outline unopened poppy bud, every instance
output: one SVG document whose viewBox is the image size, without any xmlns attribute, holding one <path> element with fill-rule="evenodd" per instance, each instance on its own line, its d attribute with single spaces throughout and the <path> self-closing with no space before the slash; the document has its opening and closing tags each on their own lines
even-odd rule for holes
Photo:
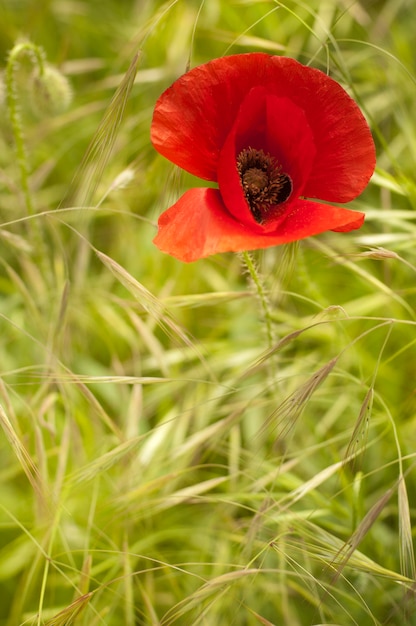
<svg viewBox="0 0 416 626">
<path fill-rule="evenodd" d="M 72 99 L 72 91 L 68 80 L 59 70 L 51 66 L 46 65 L 42 74 L 36 69 L 32 75 L 31 81 L 31 102 L 34 112 L 40 117 L 52 116 L 61 113 L 67 109 Z"/>
</svg>

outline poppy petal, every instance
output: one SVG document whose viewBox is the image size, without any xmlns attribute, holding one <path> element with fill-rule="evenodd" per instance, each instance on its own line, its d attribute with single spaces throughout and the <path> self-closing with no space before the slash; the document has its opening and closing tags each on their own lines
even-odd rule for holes
<svg viewBox="0 0 416 626">
<path fill-rule="evenodd" d="M 218 181 L 222 198 L 229 211 L 239 221 L 259 232 L 269 232 L 275 230 L 284 217 L 285 210 L 290 210 L 291 201 L 303 194 L 303 191 L 313 165 L 315 150 L 312 132 L 309 127 L 304 112 L 289 99 L 271 95 L 262 87 L 255 87 L 249 93 L 240 107 L 234 126 L 226 141 L 219 158 L 218 173 Z M 241 151 L 249 147 L 263 150 L 275 158 L 282 167 L 282 171 L 290 176 L 293 187 L 292 193 L 287 202 L 278 205 L 274 216 L 271 208 L 271 217 L 261 225 L 256 222 L 245 198 L 236 165 L 236 159 Z"/>
<path fill-rule="evenodd" d="M 376 163 L 375 147 L 370 130 L 358 106 L 335 81 L 322 81 L 322 87 L 320 91 L 320 96 L 325 102 L 324 106 L 315 99 L 311 100 L 307 113 L 309 122 L 314 131 L 314 138 L 317 151 L 317 155 L 308 182 L 303 192 L 306 197 L 317 198 L 331 202 L 347 203 L 357 197 L 366 187 L 373 173 Z"/>
<path fill-rule="evenodd" d="M 304 200 L 296 201 L 293 205 L 293 210 L 275 232 L 264 234 L 258 233 L 236 221 L 227 211 L 218 190 L 211 188 L 196 188 L 188 191 L 172 206 L 159 217 L 159 230 L 154 240 L 159 249 L 185 262 L 190 262 L 219 252 L 259 249 L 287 243 L 321 233 L 328 230 L 349 231 L 360 227 L 364 220 L 364 214 L 358 212 Z"/>
<path fill-rule="evenodd" d="M 180 78 L 162 94 L 156 105 L 152 124 L 151 135 L 154 146 L 165 157 L 196 176 L 213 181 L 217 180 L 218 158 L 225 141 L 232 128 L 242 102 L 253 87 L 262 86 L 271 94 L 289 98 L 304 111 L 313 134 L 316 152 L 313 168 L 304 195 L 334 202 L 348 202 L 361 193 L 369 181 L 375 166 L 375 148 L 369 128 L 358 106 L 338 83 L 319 70 L 305 66 L 288 57 L 271 56 L 264 53 L 248 53 L 220 58 L 193 69 Z"/>
</svg>

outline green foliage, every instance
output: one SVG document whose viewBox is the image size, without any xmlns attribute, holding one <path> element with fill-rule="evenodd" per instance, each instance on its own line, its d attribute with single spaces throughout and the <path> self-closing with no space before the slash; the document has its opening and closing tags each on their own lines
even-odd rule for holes
<svg viewBox="0 0 416 626">
<path fill-rule="evenodd" d="M 9 87 L 9 97 L 0 97 L 0 349 L 2 367 L 0 381 L 0 625 L 229 625 L 414 624 L 415 428 L 416 413 L 415 168 L 416 164 L 414 14 L 410 3 L 387 0 L 369 3 L 326 1 L 171 0 L 73 1 L 4 0 L 0 7 L 0 46 L 5 60 L 0 88 Z M 158 95 L 188 67 L 226 53 L 256 50 L 288 55 L 326 70 L 352 92 L 370 121 L 377 145 L 378 169 L 368 189 L 353 205 L 368 214 L 363 230 L 347 234 L 334 233 L 256 254 L 249 279 L 240 257 L 229 253 L 186 266 L 160 253 L 152 244 L 158 215 L 192 182 L 154 152 L 148 136 L 153 107 Z M 39 120 L 31 111 L 29 79 L 44 56 L 72 85 L 73 101 L 67 110 Z M 16 46 L 27 52 L 10 65 Z"/>
</svg>

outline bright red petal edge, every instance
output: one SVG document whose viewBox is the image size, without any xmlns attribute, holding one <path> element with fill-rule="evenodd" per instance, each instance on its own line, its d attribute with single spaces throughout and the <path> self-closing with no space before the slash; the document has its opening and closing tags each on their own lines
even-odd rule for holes
<svg viewBox="0 0 416 626">
<path fill-rule="evenodd" d="M 332 202 L 348 202 L 361 193 L 367 185 L 375 166 L 375 148 L 369 127 L 358 106 L 338 83 L 320 70 L 305 66 L 292 58 L 258 53 L 247 53 L 218 58 L 192 69 L 177 80 L 161 95 L 156 104 L 151 129 L 151 138 L 154 146 L 162 155 L 189 172 L 204 179 L 216 181 L 219 153 L 234 122 L 241 103 L 251 88 L 262 84 L 272 94 L 293 99 L 296 105 L 304 109 L 313 132 L 317 150 L 316 160 L 304 195 Z"/>
<path fill-rule="evenodd" d="M 197 188 L 189 190 L 172 206 L 160 216 L 158 233 L 154 239 L 155 245 L 162 251 L 184 262 L 191 262 L 221 252 L 261 249 L 295 241 L 330 230 L 347 232 L 361 227 L 365 217 L 363 213 L 306 200 L 299 200 L 294 203 L 294 209 L 275 233 L 262 234 L 254 233 L 231 217 L 223 204 L 219 191 L 212 188 Z"/>
</svg>

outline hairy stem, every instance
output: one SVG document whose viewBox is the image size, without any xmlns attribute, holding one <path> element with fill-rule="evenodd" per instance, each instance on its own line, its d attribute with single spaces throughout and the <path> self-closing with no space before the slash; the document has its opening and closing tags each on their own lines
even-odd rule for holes
<svg viewBox="0 0 416 626">
<path fill-rule="evenodd" d="M 20 172 L 21 186 L 25 202 L 27 214 L 30 216 L 34 214 L 34 208 L 28 182 L 29 176 L 29 169 L 26 151 L 24 141 L 23 127 L 19 109 L 18 95 L 16 86 L 15 71 L 18 66 L 19 57 L 23 54 L 29 54 L 34 64 L 38 67 L 41 76 L 44 71 L 44 66 L 45 62 L 42 50 L 37 46 L 29 42 L 22 42 L 15 45 L 9 54 L 6 71 L 6 90 L 8 109 L 15 145 L 18 166 Z"/>
<path fill-rule="evenodd" d="M 249 252 L 245 251 L 241 255 L 255 287 L 262 309 L 266 328 L 266 332 L 268 343 L 268 347 L 272 349 L 273 343 L 272 315 L 270 310 L 266 292 L 252 257 Z"/>
</svg>

